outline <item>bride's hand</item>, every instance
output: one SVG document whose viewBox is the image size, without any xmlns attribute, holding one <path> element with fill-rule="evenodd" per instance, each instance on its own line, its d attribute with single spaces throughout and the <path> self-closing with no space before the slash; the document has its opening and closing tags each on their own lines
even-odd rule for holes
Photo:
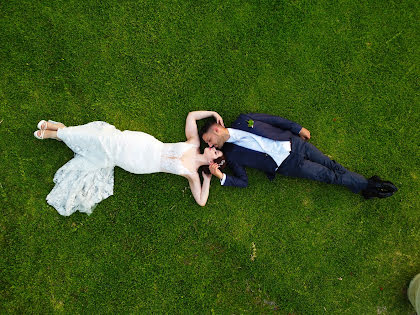
<svg viewBox="0 0 420 315">
<path fill-rule="evenodd" d="M 219 124 L 224 127 L 225 127 L 224 124 L 222 117 L 216 112 L 215 111 L 214 115 L 213 115 L 217 122 Z"/>
</svg>

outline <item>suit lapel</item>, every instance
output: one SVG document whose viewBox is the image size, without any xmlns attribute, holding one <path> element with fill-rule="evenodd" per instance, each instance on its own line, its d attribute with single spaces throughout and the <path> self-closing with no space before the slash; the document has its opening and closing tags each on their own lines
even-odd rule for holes
<svg viewBox="0 0 420 315">
<path fill-rule="evenodd" d="M 289 130 L 284 130 L 274 126 L 258 120 L 254 120 L 251 117 L 245 114 L 241 114 L 236 121 L 232 124 L 231 128 L 237 129 L 257 135 L 270 139 L 278 141 L 287 141 L 296 136 L 292 134 Z M 253 128 L 248 126 L 248 120 L 253 120 Z"/>
<path fill-rule="evenodd" d="M 261 152 L 259 152 L 236 145 L 232 143 L 225 143 L 225 144 L 222 149 L 228 159 L 237 160 L 246 161 L 251 158 L 256 158 L 254 157 L 260 153 Z"/>
<path fill-rule="evenodd" d="M 257 120 L 253 120 L 253 126 L 251 127 L 248 126 L 248 121 L 253 119 L 248 116 L 244 114 L 243 114 L 239 116 L 237 120 L 233 123 L 231 128 L 237 129 L 257 135 L 267 138 L 275 140 L 277 140 L 271 136 L 270 135 L 269 130 L 271 126 L 267 124 Z"/>
</svg>

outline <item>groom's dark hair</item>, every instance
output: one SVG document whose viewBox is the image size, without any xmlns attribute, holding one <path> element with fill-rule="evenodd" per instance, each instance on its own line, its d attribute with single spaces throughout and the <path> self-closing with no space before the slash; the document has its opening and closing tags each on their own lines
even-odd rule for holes
<svg viewBox="0 0 420 315">
<path fill-rule="evenodd" d="M 208 118 L 205 123 L 201 128 L 199 132 L 199 136 L 201 140 L 203 135 L 203 134 L 207 133 L 211 127 L 215 124 L 217 124 L 217 122 L 215 118 L 211 117 L 212 118 Z"/>
</svg>

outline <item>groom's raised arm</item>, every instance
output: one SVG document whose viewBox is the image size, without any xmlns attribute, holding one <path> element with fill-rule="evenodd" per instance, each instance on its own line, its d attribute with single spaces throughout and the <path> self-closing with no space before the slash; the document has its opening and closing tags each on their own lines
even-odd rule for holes
<svg viewBox="0 0 420 315">
<path fill-rule="evenodd" d="M 305 139 L 310 139 L 310 134 L 308 130 L 300 125 L 294 122 L 284 118 L 277 116 L 265 114 L 257 113 L 250 113 L 246 115 L 248 116 L 252 119 L 258 120 L 267 123 L 285 130 L 289 130 L 293 133 L 300 136 Z"/>
</svg>

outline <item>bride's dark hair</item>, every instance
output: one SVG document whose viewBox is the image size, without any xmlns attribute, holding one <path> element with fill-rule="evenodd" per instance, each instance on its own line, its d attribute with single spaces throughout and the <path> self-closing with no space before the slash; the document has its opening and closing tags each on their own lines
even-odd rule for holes
<svg viewBox="0 0 420 315">
<path fill-rule="evenodd" d="M 219 169 L 222 170 L 226 167 L 227 162 L 225 157 L 223 154 L 222 156 L 214 160 L 213 161 L 213 162 L 218 164 L 219 165 Z M 203 165 L 199 167 L 198 172 L 200 175 L 202 171 L 203 172 L 206 174 L 210 174 L 211 173 L 209 169 L 209 165 Z"/>
</svg>

